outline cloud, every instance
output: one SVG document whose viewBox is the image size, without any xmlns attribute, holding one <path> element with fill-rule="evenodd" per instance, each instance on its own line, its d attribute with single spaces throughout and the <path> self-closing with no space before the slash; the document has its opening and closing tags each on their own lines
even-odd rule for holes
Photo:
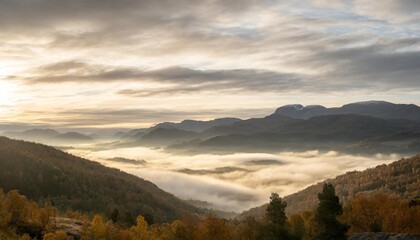
<svg viewBox="0 0 420 240">
<path fill-rule="evenodd" d="M 245 113 L 244 108 L 274 109 L 280 105 L 296 102 L 334 105 L 374 98 L 403 103 L 419 103 L 419 44 L 418 1 L 412 0 L 391 1 L 337 0 L 332 1 L 318 0 L 294 1 L 151 0 L 132 1 L 66 0 L 58 2 L 51 0 L 28 1 L 24 0 L 3 0 L 0 9 L 0 86 L 4 82 L 12 83 L 18 87 L 6 100 L 13 99 L 13 104 L 7 104 L 0 113 L 3 120 L 51 125 L 55 123 L 76 127 L 79 120 L 82 126 L 100 124 L 110 126 L 110 121 L 102 119 L 103 113 L 93 116 L 96 110 L 117 111 L 109 117 L 127 128 L 144 118 L 139 114 L 125 113 L 126 109 L 154 108 L 156 114 L 145 113 L 146 125 L 163 120 L 182 120 L 182 115 L 166 114 L 165 109 L 180 109 L 179 114 L 187 113 L 191 117 L 213 118 L 221 112 L 212 110 L 224 107 L 235 113 Z M 169 119 L 159 118 L 158 109 Z M 249 117 L 259 113 L 239 115 Z M 202 111 L 210 114 L 197 114 Z"/>
<path fill-rule="evenodd" d="M 253 160 L 247 161 L 243 164 L 252 165 L 280 165 L 285 164 L 282 161 L 270 159 L 262 159 L 260 160 Z"/>
<path fill-rule="evenodd" d="M 174 194 L 184 199 L 191 199 L 209 202 L 219 209 L 230 211 L 242 211 L 266 202 L 271 192 L 277 192 L 282 196 L 293 193 L 310 185 L 349 171 L 364 169 L 399 159 L 398 155 L 357 156 L 342 154 L 338 152 L 321 153 L 317 151 L 301 152 L 283 152 L 275 154 L 255 153 L 242 153 L 223 155 L 202 154 L 193 156 L 185 156 L 175 155 L 159 150 L 139 147 L 135 148 L 125 148 L 100 151 L 91 151 L 87 149 L 79 150 L 69 150 L 74 154 L 98 161 L 108 166 L 115 167 L 154 182 L 161 188 Z M 137 166 L 132 164 L 112 162 L 105 160 L 111 157 L 120 157 L 134 159 L 143 159 L 147 161 L 147 165 Z"/>
<path fill-rule="evenodd" d="M 226 166 L 227 167 L 219 167 L 211 170 L 203 169 L 195 169 L 185 168 L 178 170 L 178 172 L 187 174 L 192 175 L 204 175 L 219 174 L 223 174 L 237 172 L 248 172 L 249 170 L 242 168 Z"/>
<path fill-rule="evenodd" d="M 420 18 L 420 2 L 416 0 L 400 0 L 398 1 L 390 0 L 374 1 L 364 0 L 355 0 L 354 3 L 356 12 L 365 15 L 380 19 L 382 19 L 393 22 L 394 21 L 418 21 Z"/>
</svg>

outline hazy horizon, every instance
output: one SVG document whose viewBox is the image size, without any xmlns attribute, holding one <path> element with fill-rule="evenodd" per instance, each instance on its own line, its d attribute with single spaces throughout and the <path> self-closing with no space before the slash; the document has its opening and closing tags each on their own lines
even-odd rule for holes
<svg viewBox="0 0 420 240">
<path fill-rule="evenodd" d="M 25 124 L 63 129 L 124 129 L 146 127 L 162 121 L 180 121 L 184 119 L 210 119 L 227 116 L 246 118 L 266 115 L 281 105 L 295 103 L 307 105 L 318 104 L 330 107 L 358 101 L 379 100 L 420 105 L 420 27 L 419 23 L 420 3 L 412 0 L 396 1 L 337 0 L 333 1 L 318 0 L 292 1 L 202 1 L 180 0 L 105 1 L 91 0 L 54 1 L 50 0 L 33 1 L 5 0 L 0 3 L 0 124 Z"/>
</svg>

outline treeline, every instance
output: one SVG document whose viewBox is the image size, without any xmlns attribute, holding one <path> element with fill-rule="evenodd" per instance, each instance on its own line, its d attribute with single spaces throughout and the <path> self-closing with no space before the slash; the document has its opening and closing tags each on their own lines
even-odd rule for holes
<svg viewBox="0 0 420 240">
<path fill-rule="evenodd" d="M 361 171 L 356 171 L 348 172 L 333 179 L 327 181 L 334 185 L 337 194 L 342 202 L 348 202 L 360 193 L 383 192 L 390 192 L 403 199 L 413 199 L 420 194 L 419 190 L 420 188 L 418 181 L 420 173 L 420 154 L 412 157 L 399 160 L 387 165 L 381 165 Z M 321 191 L 323 187 L 323 183 L 318 183 L 298 192 L 284 198 L 288 203 L 287 214 L 299 213 L 303 210 L 309 210 L 315 208 L 318 202 L 317 193 Z M 260 213 L 263 214 L 263 208 Z"/>
<path fill-rule="evenodd" d="M 40 203 L 49 202 L 63 212 L 70 210 L 76 210 L 87 214 L 101 213 L 106 215 L 110 209 L 118 209 L 134 222 L 137 215 L 153 217 L 153 221 L 160 222 L 172 221 L 180 217 L 184 213 L 200 213 L 199 209 L 188 204 L 174 196 L 160 189 L 153 183 L 113 168 L 109 168 L 95 162 L 71 155 L 48 146 L 0 137 L 0 186 L 6 191 L 17 189 L 27 197 Z"/>
<path fill-rule="evenodd" d="M 49 205 L 41 207 L 36 203 L 19 194 L 16 190 L 10 191 L 6 194 L 0 189 L 0 239 L 21 239 L 68 240 L 72 239 L 91 240 L 161 240 L 227 240 L 288 239 L 292 240 L 333 239 L 345 239 L 350 235 L 360 232 L 377 232 L 381 231 L 401 233 L 420 234 L 420 215 L 419 200 L 415 199 L 410 202 L 385 193 L 379 193 L 370 196 L 360 195 L 354 198 L 343 208 L 331 184 L 325 184 L 321 193 L 318 194 L 319 205 L 314 210 L 286 216 L 285 211 L 287 204 L 275 192 L 271 195 L 264 219 L 260 220 L 250 217 L 240 220 L 228 220 L 209 215 L 204 217 L 188 214 L 170 223 L 149 224 L 144 216 L 138 216 L 133 224 L 128 223 L 116 210 L 112 211 L 109 216 L 97 215 L 90 217 L 76 212 L 70 211 L 57 218 L 58 210 Z M 64 230 L 57 219 L 66 217 L 80 223 L 76 233 Z"/>
</svg>

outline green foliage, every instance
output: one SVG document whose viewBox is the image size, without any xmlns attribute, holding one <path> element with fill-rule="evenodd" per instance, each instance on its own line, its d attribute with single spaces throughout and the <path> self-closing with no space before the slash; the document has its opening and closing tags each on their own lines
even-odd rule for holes
<svg viewBox="0 0 420 240">
<path fill-rule="evenodd" d="M 269 221 L 270 222 L 279 226 L 280 227 L 284 227 L 287 219 L 285 212 L 285 209 L 287 205 L 287 203 L 282 201 L 282 200 L 277 193 L 272 193 L 270 197 L 270 201 L 267 207 L 267 217 Z"/>
<path fill-rule="evenodd" d="M 261 226 L 260 237 L 264 239 L 291 239 L 290 235 L 287 230 L 286 225 L 287 218 L 285 213 L 285 209 L 287 205 L 285 201 L 284 203 L 277 193 L 272 193 L 270 197 L 270 201 L 267 207 L 266 211 L 266 215 L 268 222 Z"/>
<path fill-rule="evenodd" d="M 335 194 L 335 190 L 332 184 L 328 184 L 324 184 L 322 193 L 318 194 L 319 203 L 316 214 L 316 220 L 320 229 L 317 239 L 324 240 L 335 240 L 346 239 L 345 233 L 349 230 L 347 225 L 342 223 L 337 220 L 337 216 L 342 215 L 343 211 L 342 207 L 339 202 L 339 198 Z"/>
</svg>

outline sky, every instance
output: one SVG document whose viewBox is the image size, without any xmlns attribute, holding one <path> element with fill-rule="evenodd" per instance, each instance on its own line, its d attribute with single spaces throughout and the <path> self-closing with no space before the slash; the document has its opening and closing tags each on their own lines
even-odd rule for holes
<svg viewBox="0 0 420 240">
<path fill-rule="evenodd" d="M 284 0 L 136 0 L 0 0 L 0 125 L 33 126 L 79 129 L 106 129 L 147 127 L 161 121 L 180 121 L 184 119 L 209 119 L 228 116 L 246 118 L 268 115 L 281 105 L 297 103 L 337 106 L 356 101 L 383 100 L 398 103 L 420 103 L 420 0 L 304 0 L 300 1 Z"/>
</svg>

